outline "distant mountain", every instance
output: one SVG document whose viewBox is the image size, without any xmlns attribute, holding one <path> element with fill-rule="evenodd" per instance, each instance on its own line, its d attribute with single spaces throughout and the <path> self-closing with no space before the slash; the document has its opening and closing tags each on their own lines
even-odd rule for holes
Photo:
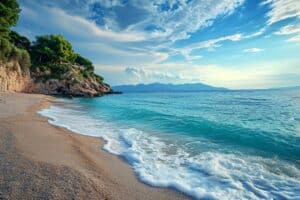
<svg viewBox="0 0 300 200">
<path fill-rule="evenodd" d="M 172 84 L 154 83 L 150 83 L 152 84 L 147 84 L 127 85 L 121 85 L 112 87 L 114 91 L 129 92 L 188 92 L 207 91 L 213 91 L 226 90 L 226 88 L 216 87 L 200 83 L 196 83 L 176 84 Z"/>
</svg>

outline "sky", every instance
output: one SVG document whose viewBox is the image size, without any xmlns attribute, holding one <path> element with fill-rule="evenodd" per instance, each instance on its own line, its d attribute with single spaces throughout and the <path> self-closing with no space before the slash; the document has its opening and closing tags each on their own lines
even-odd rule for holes
<svg viewBox="0 0 300 200">
<path fill-rule="evenodd" d="M 146 83 L 158 82 L 165 83 L 193 83 L 200 82 L 215 86 L 220 86 L 235 89 L 266 88 L 295 86 L 300 85 L 300 0 L 294 0 L 150 0 L 18 0 L 21 7 L 20 19 L 14 30 L 34 41 L 35 36 L 49 34 L 61 34 L 72 43 L 74 50 L 91 60 L 94 64 L 96 73 L 103 75 L 106 82 L 112 85 Z"/>
</svg>

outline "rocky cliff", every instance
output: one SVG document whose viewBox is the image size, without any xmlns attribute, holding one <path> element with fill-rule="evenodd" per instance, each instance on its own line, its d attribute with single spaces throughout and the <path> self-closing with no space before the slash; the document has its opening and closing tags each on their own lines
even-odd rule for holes
<svg viewBox="0 0 300 200">
<path fill-rule="evenodd" d="M 45 82 L 38 82 L 34 83 L 32 88 L 30 92 L 43 94 L 54 95 L 72 96 L 75 97 L 90 97 L 101 96 L 107 93 L 111 93 L 111 90 L 109 86 L 104 84 L 100 84 L 92 80 L 89 80 L 81 82 L 75 83 L 71 83 L 67 80 L 50 79 Z"/>
<path fill-rule="evenodd" d="M 34 83 L 31 88 L 31 92 L 52 95 L 61 95 L 65 96 L 84 97 L 90 97 L 101 96 L 105 94 L 113 92 L 112 91 L 110 87 L 110 86 L 104 83 L 99 83 L 95 80 L 91 78 L 83 80 L 73 79 L 74 78 L 67 79 L 69 78 L 66 78 L 62 79 L 49 79 L 45 81 L 34 81 Z"/>
<path fill-rule="evenodd" d="M 13 61 L 2 64 L 0 62 L 0 92 L 28 92 L 30 85 L 31 87 L 32 80 L 30 76 L 30 74 L 29 69 L 25 70 L 22 70 L 18 62 L 14 61 Z"/>
<path fill-rule="evenodd" d="M 79 67 L 72 67 L 72 70 L 66 73 L 62 74 L 59 78 L 55 78 L 47 77 L 47 73 L 52 73 L 50 72 L 42 72 L 38 70 L 30 73 L 29 69 L 22 70 L 19 64 L 15 61 L 11 61 L 4 64 L 0 64 L 0 92 L 18 92 L 35 93 L 51 95 L 55 95 L 72 96 L 76 97 L 80 96 L 87 97 L 101 96 L 113 92 L 109 85 L 103 82 L 97 81 L 95 77 L 84 78 L 78 75 L 78 70 L 75 69 Z"/>
</svg>

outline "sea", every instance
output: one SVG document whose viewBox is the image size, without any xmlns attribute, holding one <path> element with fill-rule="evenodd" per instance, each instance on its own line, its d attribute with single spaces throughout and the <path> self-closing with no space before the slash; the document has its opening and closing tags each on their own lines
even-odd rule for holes
<svg viewBox="0 0 300 200">
<path fill-rule="evenodd" d="M 195 199 L 300 199 L 300 89 L 279 89 L 277 90 L 236 90 L 189 92 L 169 92 L 125 93 L 118 95 L 108 95 L 97 98 L 58 99 L 56 103 L 38 112 L 42 115 L 48 117 L 51 124 L 67 128 L 75 133 L 102 138 L 106 143 L 103 149 L 122 158 L 133 168 L 138 179 L 142 182 L 154 187 L 173 188 Z"/>
</svg>

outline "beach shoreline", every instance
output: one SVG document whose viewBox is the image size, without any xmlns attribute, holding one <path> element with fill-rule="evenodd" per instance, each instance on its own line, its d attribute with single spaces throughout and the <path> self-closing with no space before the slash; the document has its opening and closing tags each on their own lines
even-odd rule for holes
<svg viewBox="0 0 300 200">
<path fill-rule="evenodd" d="M 37 113 L 40 109 L 45 108 L 51 105 L 56 98 L 42 95 L 14 93 L 0 93 L 0 136 L 1 140 L 0 147 L 0 151 L 2 155 L 0 159 L 0 198 L 9 199 L 17 199 L 21 197 L 24 199 L 68 199 L 72 198 L 77 199 L 190 199 L 175 190 L 151 187 L 140 182 L 135 175 L 129 164 L 124 161 L 120 158 L 101 149 L 105 143 L 102 139 L 73 133 L 70 131 L 60 127 L 54 126 L 48 123 L 48 118 L 42 116 Z"/>
</svg>

